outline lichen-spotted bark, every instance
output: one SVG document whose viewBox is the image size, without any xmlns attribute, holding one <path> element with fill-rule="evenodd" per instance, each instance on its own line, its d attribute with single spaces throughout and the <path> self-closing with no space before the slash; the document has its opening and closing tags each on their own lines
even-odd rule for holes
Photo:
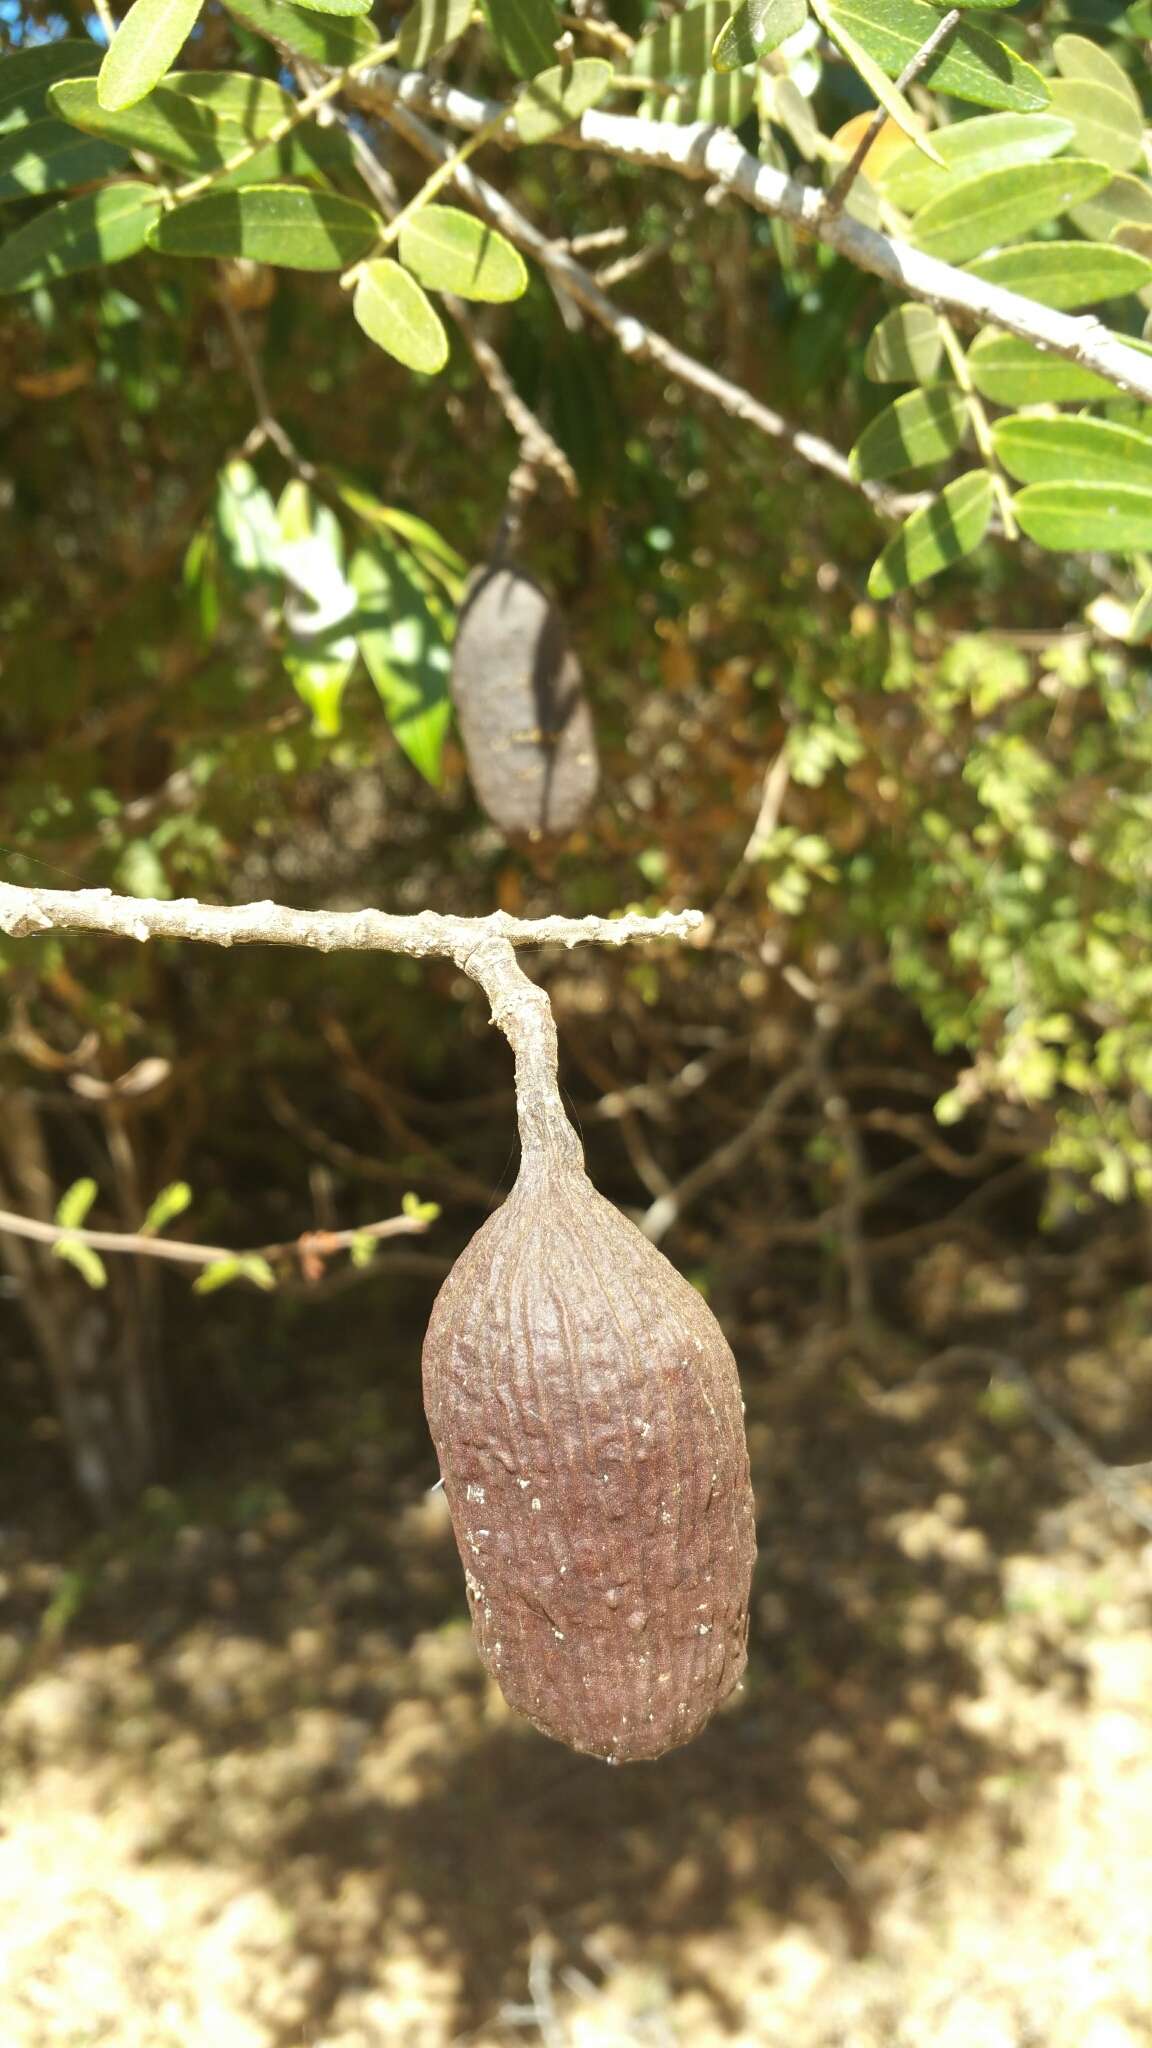
<svg viewBox="0 0 1152 2048">
<path fill-rule="evenodd" d="M 576 1155 L 544 1145 L 531 1149 L 509 1199 L 468 1244 L 437 1297 L 424 1348 L 425 1402 L 462 1560 L 479 1652 L 511 1704 L 548 1735 L 614 1763 L 654 1758 L 694 1736 L 738 1681 L 745 1666 L 749 1585 L 754 1557 L 754 1515 L 737 1371 L 730 1348 L 704 1300 L 651 1244 L 591 1186 Z"/>
<path fill-rule="evenodd" d="M 474 571 L 465 590 L 453 648 L 452 691 L 471 779 L 481 806 L 503 831 L 558 835 L 571 831 L 586 813 L 598 786 L 599 768 L 594 726 L 583 689 L 580 665 L 571 648 L 562 614 L 531 576 L 510 565 L 489 565 Z"/>
</svg>

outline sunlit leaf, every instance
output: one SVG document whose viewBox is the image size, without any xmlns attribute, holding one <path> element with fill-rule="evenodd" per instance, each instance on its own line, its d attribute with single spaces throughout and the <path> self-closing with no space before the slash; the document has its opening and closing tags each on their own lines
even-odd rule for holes
<svg viewBox="0 0 1152 2048">
<path fill-rule="evenodd" d="M 851 453 L 852 473 L 859 479 L 882 478 L 946 459 L 960 446 L 969 419 L 963 394 L 950 384 L 904 394 L 873 419 L 858 439 Z"/>
<path fill-rule="evenodd" d="M 885 195 L 904 211 L 914 213 L 942 194 L 953 190 L 960 177 L 973 178 L 995 170 L 1051 159 L 1073 139 L 1072 123 L 1045 112 L 1030 116 L 1007 113 L 973 117 L 933 132 L 933 142 L 946 167 L 943 171 L 933 166 L 911 144 L 884 167 L 880 179 Z"/>
<path fill-rule="evenodd" d="M 459 38 L 468 26 L 472 10 L 472 0 L 414 0 L 403 19 L 398 40 L 397 63 L 407 69 L 423 69 L 434 54 Z"/>
<path fill-rule="evenodd" d="M 55 1223 L 74 1230 L 82 1226 L 98 1193 L 98 1185 L 94 1179 L 85 1177 L 71 1184 L 59 1199 L 55 1213 Z"/>
<path fill-rule="evenodd" d="M 191 173 L 216 172 L 293 111 L 293 99 L 272 81 L 241 74 L 198 72 L 172 73 L 142 101 L 122 111 L 109 112 L 100 107 L 92 80 L 66 81 L 52 88 L 50 102 L 65 119 L 83 130 L 145 151 L 160 161 Z M 344 134 L 313 128 L 298 130 L 250 156 L 246 163 L 217 180 L 217 189 L 240 183 L 266 182 L 280 173 L 317 174 L 352 160 Z"/>
<path fill-rule="evenodd" d="M 360 599 L 355 624 L 360 650 L 398 743 L 420 773 L 434 786 L 440 783 L 443 745 L 450 719 L 449 681 L 451 662 L 446 612 L 432 606 L 409 572 L 402 552 L 382 538 L 355 551 L 349 573 Z"/>
<path fill-rule="evenodd" d="M 915 217 L 911 237 L 925 252 L 956 263 L 1003 242 L 1010 235 L 1024 233 L 1069 210 L 1074 205 L 1102 190 L 1112 176 L 1107 165 L 1062 157 L 1052 162 L 1020 165 L 1008 170 L 993 171 L 957 183 L 954 188 L 930 201 Z"/>
<path fill-rule="evenodd" d="M 209 191 L 161 215 L 148 235 L 149 245 L 166 254 L 187 257 L 243 257 L 290 270 L 339 270 L 363 255 L 380 234 L 381 221 L 367 206 L 338 194 L 289 185 L 250 185 L 234 191 Z"/>
<path fill-rule="evenodd" d="M 224 558 L 235 573 L 243 577 L 278 577 L 283 535 L 273 500 L 247 461 L 237 458 L 226 465 L 218 478 L 214 510 Z"/>
<path fill-rule="evenodd" d="M 811 0 L 813 11 L 828 34 L 893 122 L 930 161 L 939 166 L 940 159 L 932 141 L 925 132 L 924 122 L 914 111 L 900 90 L 889 80 L 884 66 L 858 37 L 841 12 L 819 0 Z"/>
<path fill-rule="evenodd" d="M 929 505 L 916 510 L 887 545 L 871 570 L 867 587 L 872 598 L 881 599 L 911 585 L 924 581 L 973 551 L 984 537 L 992 513 L 993 489 L 991 476 L 978 469 L 955 480 Z"/>
<path fill-rule="evenodd" d="M 429 375 L 443 369 L 448 357 L 447 335 L 437 313 L 419 283 L 393 259 L 381 259 L 368 264 L 360 277 L 354 293 L 353 310 L 357 322 L 372 341 L 409 368 Z"/>
<path fill-rule="evenodd" d="M 1042 548 L 1070 552 L 1121 552 L 1152 547 L 1152 488 L 1144 489 L 1128 484 L 1065 481 L 1031 485 L 1016 495 L 1013 503 L 1022 531 Z"/>
<path fill-rule="evenodd" d="M 362 18 L 318 15 L 294 4 L 292 0 L 227 0 L 228 11 L 246 26 L 284 51 L 303 56 L 321 65 L 342 70 L 376 46 L 378 38 L 370 23 Z"/>
<path fill-rule="evenodd" d="M 715 70 L 727 72 L 755 62 L 762 56 L 771 52 L 803 26 L 807 18 L 806 0 L 740 0 L 740 4 L 723 24 L 712 45 L 711 56 Z"/>
<path fill-rule="evenodd" d="M 1047 84 L 1037 71 L 980 28 L 963 19 L 941 51 L 927 66 L 920 81 L 935 90 L 991 107 L 1027 113 L 1045 108 L 1050 100 Z M 837 0 L 828 17 L 843 26 L 890 78 L 897 78 L 939 24 L 940 14 L 924 0 Z"/>
<path fill-rule="evenodd" d="M 1099 194 L 1072 210 L 1071 219 L 1084 235 L 1097 242 L 1107 243 L 1118 228 L 1128 223 L 1152 224 L 1152 186 L 1130 173 L 1120 172 Z"/>
<path fill-rule="evenodd" d="M 135 0 L 120 24 L 99 67 L 98 84 L 100 103 L 110 111 L 127 107 L 144 96 L 166 72 L 197 21 L 203 0 Z"/>
<path fill-rule="evenodd" d="M 999 404 L 1014 406 L 1112 396 L 1115 388 L 1097 374 L 1051 352 L 1042 352 L 1021 338 L 986 328 L 977 336 L 968 353 L 969 368 L 975 386 L 983 396 Z"/>
<path fill-rule="evenodd" d="M 107 1285 L 107 1273 L 103 1261 L 94 1249 L 75 1238 L 62 1238 L 52 1248 L 54 1256 L 71 1265 L 79 1272 L 88 1286 L 94 1289 L 101 1289 Z"/>
<path fill-rule="evenodd" d="M 529 78 L 548 68 L 556 61 L 555 42 L 561 32 L 561 24 L 551 0 L 480 0 L 493 38 L 502 59 L 517 76 Z"/>
<path fill-rule="evenodd" d="M 923 384 L 932 381 L 939 364 L 943 345 L 938 317 L 931 308 L 917 303 L 896 308 L 879 323 L 871 336 L 865 358 L 865 374 L 876 383 L 913 382 Z"/>
<path fill-rule="evenodd" d="M 569 65 L 552 67 L 530 81 L 519 93 L 512 109 L 514 123 L 521 142 L 528 144 L 541 143 L 576 123 L 582 114 L 598 102 L 612 83 L 613 67 L 602 58 L 576 59 Z"/>
<path fill-rule="evenodd" d="M 454 606 L 459 602 L 468 564 L 436 528 L 423 519 L 402 508 L 385 505 L 352 480 L 337 475 L 334 480 L 342 501 L 354 514 L 372 527 L 398 537 L 418 559 L 422 566 L 446 590 Z"/>
<path fill-rule="evenodd" d="M 1114 169 L 1125 170 L 1143 161 L 1141 113 L 1129 97 L 1107 85 L 1088 79 L 1062 79 L 1052 82 L 1051 89 L 1053 111 L 1074 123 L 1076 151 L 1085 157 L 1107 163 Z"/>
<path fill-rule="evenodd" d="M 499 303 L 520 298 L 527 287 L 527 271 L 522 257 L 510 242 L 489 224 L 457 208 L 429 204 L 421 208 L 400 230 L 399 255 L 405 267 L 427 288 L 454 293 L 469 300 Z"/>
<path fill-rule="evenodd" d="M 27 291 L 73 273 L 104 264 L 116 263 L 138 252 L 145 244 L 148 229 L 159 213 L 161 202 L 155 188 L 140 181 L 126 181 L 69 199 L 36 216 L 0 245 L 0 294 Z"/>
<path fill-rule="evenodd" d="M 129 166 L 127 152 L 108 143 L 79 134 L 75 128 L 58 119 L 46 117 L 0 135 L 0 199 L 40 195 L 105 178 Z"/>
<path fill-rule="evenodd" d="M 245 1279 L 265 1291 L 272 1291 L 277 1283 L 269 1263 L 259 1254 L 239 1254 L 215 1261 L 203 1269 L 193 1284 L 195 1293 L 208 1294 L 239 1279 Z"/>
<path fill-rule="evenodd" d="M 180 1181 L 171 1183 L 161 1190 L 150 1205 L 140 1228 L 142 1235 L 155 1235 L 164 1230 L 167 1225 L 188 1209 L 192 1201 L 192 1191 L 188 1183 Z"/>
<path fill-rule="evenodd" d="M 371 10 L 372 0 L 299 0 L 299 4 L 309 10 L 336 17 L 352 17 L 366 14 Z"/>
<path fill-rule="evenodd" d="M 1076 34 L 1056 36 L 1052 46 L 1053 57 L 1059 72 L 1067 79 L 1088 80 L 1122 94 L 1139 113 L 1140 102 L 1130 78 L 1121 65 L 1107 52 L 1087 38 Z"/>
<path fill-rule="evenodd" d="M 1152 437 L 1115 422 L 1086 417 L 1024 415 L 1002 418 L 994 423 L 992 431 L 997 457 L 1011 477 L 1023 483 L 1071 482 L 1133 484 L 1152 491 Z"/>
<path fill-rule="evenodd" d="M 968 265 L 971 274 L 1056 309 L 1073 310 L 1139 291 L 1152 281 L 1152 261 L 1123 247 L 1068 241 L 1046 241 L 1005 247 Z"/>
</svg>

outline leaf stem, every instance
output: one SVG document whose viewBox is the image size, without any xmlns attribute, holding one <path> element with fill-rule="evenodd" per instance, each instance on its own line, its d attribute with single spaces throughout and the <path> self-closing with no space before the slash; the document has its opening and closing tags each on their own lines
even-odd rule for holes
<svg viewBox="0 0 1152 2048">
<path fill-rule="evenodd" d="M 868 155 L 890 113 L 882 103 L 876 109 L 851 158 L 830 189 L 825 203 L 828 211 L 840 211 Z M 897 77 L 894 86 L 895 93 L 902 96 L 911 84 L 917 79 L 951 34 L 960 21 L 960 9 L 954 7 L 943 16 Z"/>
<path fill-rule="evenodd" d="M 479 129 L 439 164 L 420 188 L 384 228 L 372 253 L 350 267 L 340 278 L 341 287 L 347 291 L 355 286 L 369 263 L 376 261 L 395 244 L 404 226 L 430 202 L 440 190 L 455 177 L 456 172 L 482 145 L 496 136 L 505 128 L 508 110 L 502 106 L 499 114 Z"/>
<path fill-rule="evenodd" d="M 175 189 L 170 196 L 172 203 L 183 205 L 244 165 L 265 149 L 279 143 L 322 105 L 335 97 L 361 72 L 387 62 L 397 49 L 396 39 L 377 45 L 295 103 L 287 113 L 262 135 L 248 142 L 221 165 Z"/>
<path fill-rule="evenodd" d="M 940 314 L 939 329 L 949 363 L 964 398 L 976 441 L 992 480 L 994 494 L 1007 540 L 1016 540 L 1019 532 L 1009 488 L 996 452 L 987 413 L 982 400 L 973 383 L 965 353 L 951 320 Z"/>
</svg>

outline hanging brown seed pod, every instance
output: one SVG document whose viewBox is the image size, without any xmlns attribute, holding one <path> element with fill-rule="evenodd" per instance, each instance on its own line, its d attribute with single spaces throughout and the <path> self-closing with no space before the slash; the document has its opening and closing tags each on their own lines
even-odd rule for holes
<svg viewBox="0 0 1152 2048">
<path fill-rule="evenodd" d="M 481 806 L 504 832 L 563 835 L 581 821 L 597 791 L 599 771 L 595 734 L 578 661 L 570 647 L 563 616 L 532 577 L 510 565 L 488 565 L 474 571 L 466 587 L 457 626 L 452 665 L 452 690 L 470 776 Z"/>
<path fill-rule="evenodd" d="M 465 1248 L 436 1299 L 423 1351 L 425 1403 L 461 1556 L 480 1655 L 511 1704 L 548 1735 L 614 1763 L 654 1758 L 694 1736 L 737 1683 L 745 1667 L 749 1586 L 754 1557 L 754 1514 L 737 1371 L 731 1350 L 704 1300 L 649 1241 L 591 1186 L 567 1118 L 526 1119 L 521 1105 L 523 1162 L 513 1193 Z"/>
</svg>

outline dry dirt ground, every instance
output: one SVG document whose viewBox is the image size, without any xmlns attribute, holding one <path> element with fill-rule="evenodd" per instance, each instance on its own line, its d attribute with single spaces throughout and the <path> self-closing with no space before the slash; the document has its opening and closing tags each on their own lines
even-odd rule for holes
<svg viewBox="0 0 1152 2048">
<path fill-rule="evenodd" d="M 1019 1391 L 976 1368 L 925 1372 L 867 1361 L 838 1330 L 809 1327 L 800 1343 L 769 1317 L 742 1340 L 756 1480 L 764 1510 L 752 1664 L 744 1693 L 703 1739 L 659 1764 L 617 1771 L 568 1755 L 511 1718 L 476 1667 L 456 1562 L 416 1421 L 379 1396 L 286 1402 L 281 1422 L 219 1448 L 214 1479 L 153 1496 L 129 1531 L 71 1548 L 33 1513 L 2 1529 L 9 1690 L 0 1739 L 0 2040 L 5 2048 L 438 2048 L 543 2041 L 551 2048 L 711 2048 L 1141 2048 L 1152 2041 L 1152 1545 L 1152 1485 L 1134 1478 L 1124 1507 L 1053 1440 Z M 1152 1377 L 1144 1297 L 1113 1327 L 1100 1303 L 1073 1308 L 1044 1390 L 1098 1442 L 1124 1443 L 1133 1389 Z"/>
</svg>

